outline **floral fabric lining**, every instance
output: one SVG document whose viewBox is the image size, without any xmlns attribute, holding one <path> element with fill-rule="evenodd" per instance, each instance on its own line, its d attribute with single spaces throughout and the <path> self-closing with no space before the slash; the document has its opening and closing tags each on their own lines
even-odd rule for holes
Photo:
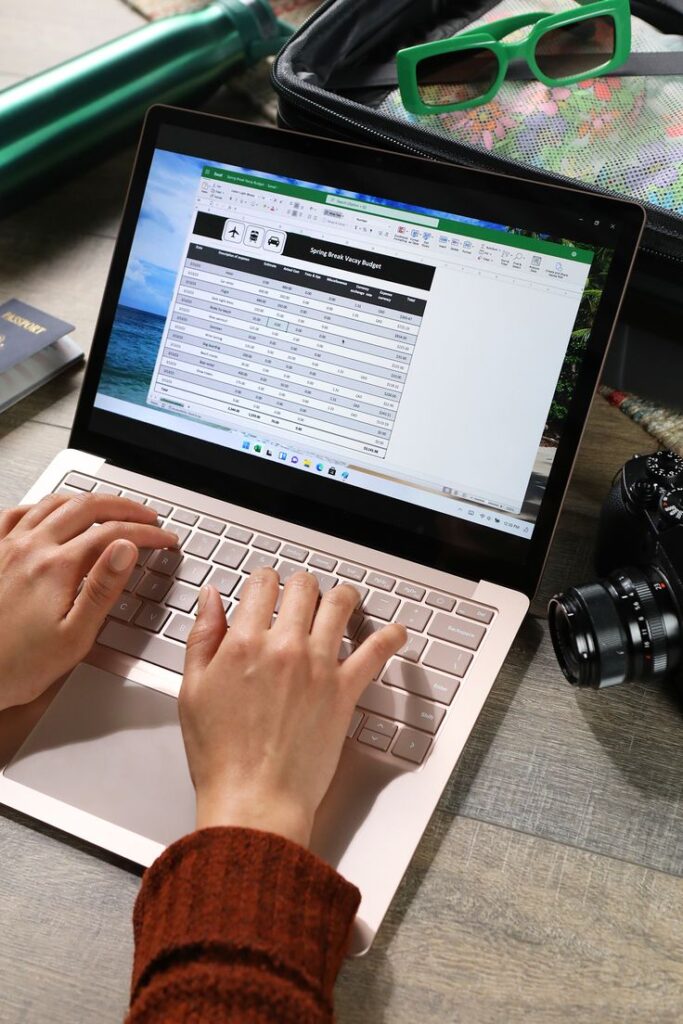
<svg viewBox="0 0 683 1024">
<path fill-rule="evenodd" d="M 419 117 L 404 110 L 397 89 L 384 100 L 378 111 L 396 120 L 428 126 L 435 133 L 490 152 L 516 163 L 554 172 L 683 215 L 683 78 L 671 76 L 591 78 L 571 87 L 549 88 L 538 82 L 505 82 L 491 103 L 465 111 Z M 683 50 L 683 37 L 663 34 L 638 18 L 632 17 L 632 51 Z M 555 13 L 574 5 L 553 0 L 505 0 L 471 25 L 476 26 L 510 15 L 539 10 Z"/>
</svg>

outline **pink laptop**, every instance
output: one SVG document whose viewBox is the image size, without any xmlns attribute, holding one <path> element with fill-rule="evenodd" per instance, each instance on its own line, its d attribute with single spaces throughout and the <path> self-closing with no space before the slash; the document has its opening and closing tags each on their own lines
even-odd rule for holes
<svg viewBox="0 0 683 1024">
<path fill-rule="evenodd" d="M 175 707 L 200 586 L 209 581 L 223 594 L 228 623 L 253 568 L 273 565 L 282 581 L 303 568 L 315 574 L 323 593 L 344 580 L 357 586 L 360 600 L 338 655 L 345 659 L 372 631 L 393 620 L 407 626 L 408 642 L 367 688 L 354 712 L 339 769 L 317 818 L 313 847 L 362 890 L 353 951 L 368 948 L 485 702 L 538 584 L 589 407 L 643 226 L 643 211 L 632 204 L 596 195 L 157 106 L 144 128 L 68 451 L 60 452 L 25 498 L 31 502 L 52 491 L 121 493 L 147 503 L 182 537 L 180 551 L 141 552 L 128 585 L 87 659 L 72 673 L 31 733 L 15 735 L 15 752 L 0 774 L 0 801 L 145 866 L 194 824 L 194 803 Z"/>
</svg>

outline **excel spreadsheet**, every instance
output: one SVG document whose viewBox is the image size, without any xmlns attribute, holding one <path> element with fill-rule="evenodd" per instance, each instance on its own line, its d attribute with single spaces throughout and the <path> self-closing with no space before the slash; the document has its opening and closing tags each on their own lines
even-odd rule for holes
<svg viewBox="0 0 683 1024">
<path fill-rule="evenodd" d="M 188 248 L 149 398 L 152 403 L 210 414 L 212 418 L 234 422 L 236 418 L 270 428 L 284 428 L 320 441 L 331 441 L 342 448 L 383 457 L 388 448 L 425 309 L 424 300 L 382 288 L 242 254 L 193 243 Z"/>
</svg>

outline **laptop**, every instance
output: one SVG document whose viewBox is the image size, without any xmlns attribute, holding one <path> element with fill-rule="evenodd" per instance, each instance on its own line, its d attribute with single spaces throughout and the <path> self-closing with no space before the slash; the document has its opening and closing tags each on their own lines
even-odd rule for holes
<svg viewBox="0 0 683 1024">
<path fill-rule="evenodd" d="M 179 551 L 140 552 L 138 563 L 88 658 L 73 671 L 30 733 L 20 735 L 0 777 L 0 801 L 144 866 L 194 825 L 194 801 L 176 713 L 185 649 L 200 586 L 209 581 L 221 590 L 229 622 L 248 574 L 261 565 L 274 566 L 283 582 L 301 568 L 316 573 L 322 593 L 344 580 L 359 588 L 359 605 L 348 626 L 340 659 L 386 621 L 406 625 L 409 641 L 368 686 L 353 715 L 337 774 L 317 816 L 312 847 L 363 893 L 351 949 L 368 949 L 481 710 L 537 587 L 644 222 L 643 209 L 621 200 L 166 107 L 154 107 L 146 119 L 70 441 L 27 494 L 26 503 L 52 492 L 119 492 L 147 503 L 182 539 Z"/>
</svg>

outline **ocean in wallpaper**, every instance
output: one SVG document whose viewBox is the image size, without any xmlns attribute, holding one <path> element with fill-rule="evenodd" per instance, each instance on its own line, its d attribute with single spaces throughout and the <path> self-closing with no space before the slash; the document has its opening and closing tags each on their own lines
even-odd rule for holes
<svg viewBox="0 0 683 1024">
<path fill-rule="evenodd" d="M 119 304 L 117 309 L 98 390 L 111 397 L 142 405 L 146 405 L 146 399 L 166 318 L 162 316 Z"/>
</svg>

